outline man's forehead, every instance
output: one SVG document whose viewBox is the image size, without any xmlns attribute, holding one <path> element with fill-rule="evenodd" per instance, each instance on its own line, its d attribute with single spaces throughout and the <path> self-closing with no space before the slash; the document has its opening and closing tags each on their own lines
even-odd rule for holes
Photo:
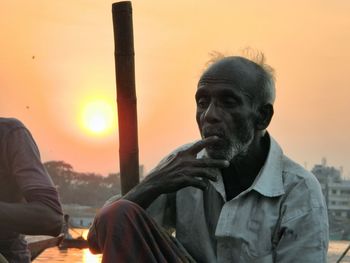
<svg viewBox="0 0 350 263">
<path fill-rule="evenodd" d="M 240 80 L 236 78 L 224 78 L 212 76 L 204 76 L 206 77 L 201 77 L 201 78 L 198 83 L 197 87 L 200 88 L 206 88 L 221 86 L 219 87 L 224 87 L 234 89 L 238 89 L 240 85 Z"/>
<path fill-rule="evenodd" d="M 225 85 L 230 86 L 234 91 L 241 92 L 250 97 L 252 97 L 254 92 L 256 91 L 257 79 L 257 74 L 256 69 L 253 64 L 239 57 L 228 57 L 212 65 L 204 72 L 199 80 L 197 88 L 214 88 L 220 85 Z"/>
<path fill-rule="evenodd" d="M 239 85 L 229 80 L 222 80 L 214 79 L 213 81 L 209 80 L 201 81 L 198 83 L 197 90 L 209 90 L 207 91 L 214 90 L 232 90 L 234 93 L 236 90 L 240 90 Z"/>
<path fill-rule="evenodd" d="M 198 85 L 196 93 L 196 96 L 207 95 L 213 96 L 220 95 L 218 96 L 227 95 L 233 95 L 239 97 L 245 96 L 252 100 L 253 96 L 250 91 L 250 90 L 242 88 L 240 85 L 236 85 L 236 84 L 230 81 L 224 81 L 214 80 L 216 81 L 200 82 Z"/>
<path fill-rule="evenodd" d="M 229 57 L 221 60 L 211 65 L 202 75 L 198 83 L 205 82 L 215 82 L 215 81 L 219 82 L 232 83 L 235 85 L 242 84 L 248 82 L 255 82 L 257 75 L 257 70 L 254 63 L 240 57 Z"/>
</svg>

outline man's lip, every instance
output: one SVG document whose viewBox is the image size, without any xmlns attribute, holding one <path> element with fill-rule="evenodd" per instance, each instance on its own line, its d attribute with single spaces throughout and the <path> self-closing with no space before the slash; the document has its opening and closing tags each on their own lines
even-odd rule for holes
<svg viewBox="0 0 350 263">
<path fill-rule="evenodd" d="M 221 133 L 219 132 L 203 132 L 203 137 L 206 138 L 215 136 L 221 139 L 225 136 Z"/>
<path fill-rule="evenodd" d="M 219 134 L 211 134 L 207 135 L 204 135 L 204 138 L 214 137 L 214 136 L 218 138 L 219 139 L 223 139 L 223 136 Z"/>
<path fill-rule="evenodd" d="M 206 149 L 215 150 L 221 149 L 226 143 L 227 142 L 223 139 L 221 138 L 220 137 L 217 141 L 207 146 L 206 145 Z"/>
</svg>

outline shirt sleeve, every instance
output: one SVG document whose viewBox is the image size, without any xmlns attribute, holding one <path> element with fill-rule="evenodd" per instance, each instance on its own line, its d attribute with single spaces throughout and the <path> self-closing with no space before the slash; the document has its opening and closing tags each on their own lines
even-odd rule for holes
<svg viewBox="0 0 350 263">
<path fill-rule="evenodd" d="M 281 262 L 285 263 L 292 262 L 318 263 L 327 262 L 328 236 L 328 222 L 327 209 L 325 205 L 324 200 L 318 185 L 314 187 L 310 187 L 310 183 L 306 182 L 299 185 L 292 191 L 290 200 L 286 202 L 283 208 L 283 215 L 280 220 L 278 228 L 277 239 L 274 256 L 274 262 Z"/>
<path fill-rule="evenodd" d="M 40 202 L 50 207 L 62 215 L 62 210 L 57 191 L 40 158 L 40 154 L 37 146 L 29 131 L 24 127 L 14 128 L 8 135 L 7 140 L 7 155 L 10 173 L 14 177 L 17 184 L 27 202 Z"/>
<path fill-rule="evenodd" d="M 174 230 L 176 225 L 175 221 L 176 219 L 176 193 L 171 193 L 169 194 L 164 194 L 158 197 L 146 210 L 148 213 L 157 223 L 159 225 L 170 231 Z"/>
</svg>

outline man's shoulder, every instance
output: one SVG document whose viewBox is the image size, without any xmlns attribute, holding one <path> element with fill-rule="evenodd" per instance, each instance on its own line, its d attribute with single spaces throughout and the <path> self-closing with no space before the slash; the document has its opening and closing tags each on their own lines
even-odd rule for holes
<svg viewBox="0 0 350 263">
<path fill-rule="evenodd" d="M 157 170 L 161 168 L 164 164 L 170 160 L 177 154 L 182 151 L 184 151 L 191 147 L 196 141 L 182 145 L 178 147 L 174 150 L 168 154 L 162 159 L 161 160 L 156 167 L 154 167 L 151 171 Z"/>
<path fill-rule="evenodd" d="M 283 158 L 283 162 L 284 172 L 291 174 L 295 174 L 297 176 L 301 178 L 307 178 L 312 175 L 312 174 L 303 167 L 301 165 L 290 158 L 288 156 L 284 155 Z"/>
<path fill-rule="evenodd" d="M 283 171 L 285 175 L 285 176 L 292 177 L 297 181 L 305 180 L 310 181 L 317 183 L 318 183 L 317 179 L 316 178 L 311 172 L 307 170 L 299 164 L 288 157 L 284 155 L 283 158 Z"/>
<path fill-rule="evenodd" d="M 191 147 L 191 146 L 197 142 L 198 141 L 192 141 L 194 142 L 187 143 L 180 146 L 176 148 L 174 148 L 176 149 L 172 151 L 170 155 L 175 154 L 181 151 L 184 151 Z"/>
<path fill-rule="evenodd" d="M 182 151 L 184 151 L 188 149 L 196 142 L 198 141 L 194 141 L 194 142 L 187 143 L 180 146 L 179 146 L 172 151 L 164 157 L 161 161 L 161 163 L 165 161 L 171 157 L 176 155 L 177 154 Z"/>
<path fill-rule="evenodd" d="M 323 205 L 323 200 L 322 202 L 323 197 L 321 187 L 319 182 L 314 175 L 299 164 L 287 157 L 283 155 L 283 179 L 285 187 L 286 192 L 291 195 L 300 195 L 305 197 L 302 197 L 306 199 L 310 198 L 310 201 L 315 202 L 316 200 L 316 206 Z"/>
</svg>

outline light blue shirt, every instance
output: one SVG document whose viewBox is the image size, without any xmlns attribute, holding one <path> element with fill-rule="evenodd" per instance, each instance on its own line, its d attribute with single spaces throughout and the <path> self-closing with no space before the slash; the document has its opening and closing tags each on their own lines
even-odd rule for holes
<svg viewBox="0 0 350 263">
<path fill-rule="evenodd" d="M 191 187 L 184 188 L 173 194 L 162 195 L 149 207 L 148 211 L 162 226 L 176 228 L 176 237 L 197 262 L 219 263 L 234 262 L 246 263 L 291 262 L 312 262 L 319 263 L 326 262 L 328 245 L 328 221 L 326 205 L 318 182 L 314 175 L 307 171 L 284 155 L 278 143 L 270 136 L 270 149 L 265 163 L 252 185 L 230 201 L 226 201 L 224 184 L 220 175 L 217 182 L 210 182 L 208 189 L 204 191 Z M 204 157 L 205 151 L 198 153 L 198 158 Z M 177 150 L 186 149 L 188 145 Z M 219 171 L 213 169 L 213 173 Z"/>
</svg>

